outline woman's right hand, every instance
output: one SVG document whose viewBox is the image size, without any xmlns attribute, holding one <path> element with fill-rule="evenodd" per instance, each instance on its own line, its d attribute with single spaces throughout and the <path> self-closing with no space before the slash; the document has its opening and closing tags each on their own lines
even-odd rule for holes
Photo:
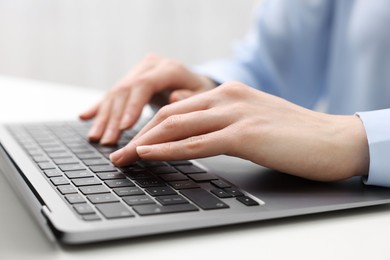
<svg viewBox="0 0 390 260">
<path fill-rule="evenodd" d="M 144 58 L 142 62 L 129 72 L 126 76 L 110 89 L 103 99 L 80 115 L 80 118 L 84 120 L 95 118 L 94 122 L 88 134 L 88 138 L 92 141 L 100 141 L 101 144 L 106 145 L 115 144 L 119 138 L 122 131 L 132 127 L 137 121 L 145 105 L 158 95 L 168 95 L 168 104 L 180 100 L 181 100 L 201 92 L 209 90 L 215 87 L 215 83 L 206 77 L 194 73 L 182 64 L 175 60 L 160 57 L 159 55 L 150 54 Z"/>
</svg>

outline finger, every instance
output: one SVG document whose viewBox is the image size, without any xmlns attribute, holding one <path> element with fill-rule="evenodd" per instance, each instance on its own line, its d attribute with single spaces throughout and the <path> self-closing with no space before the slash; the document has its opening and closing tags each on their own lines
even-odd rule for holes
<svg viewBox="0 0 390 260">
<path fill-rule="evenodd" d="M 100 107 L 95 120 L 88 134 L 88 137 L 90 141 L 99 141 L 102 136 L 106 127 L 110 110 L 112 103 L 112 99 L 108 99 L 103 102 L 102 103 Z"/>
<path fill-rule="evenodd" d="M 115 98 L 113 102 L 112 107 L 110 112 L 109 121 L 105 129 L 104 134 L 101 140 L 101 144 L 106 145 L 111 145 L 116 143 L 120 136 L 121 132 L 119 128 L 120 120 L 122 116 L 126 100 L 128 95 L 127 94 L 123 95 L 119 94 Z"/>
<path fill-rule="evenodd" d="M 171 93 L 169 98 L 169 102 L 172 103 L 188 98 L 196 94 L 197 92 L 190 90 L 176 90 Z"/>
<path fill-rule="evenodd" d="M 129 96 L 126 104 L 124 110 L 120 123 L 120 130 L 124 130 L 131 127 L 136 123 L 140 116 L 142 112 L 143 108 L 149 101 L 152 95 L 152 91 L 147 87 L 137 86 L 139 87 L 135 87 Z"/>
<path fill-rule="evenodd" d="M 101 101 L 100 101 L 94 105 L 87 110 L 85 111 L 79 115 L 80 119 L 84 120 L 88 120 L 96 116 L 97 113 L 101 104 Z"/>
<path fill-rule="evenodd" d="M 210 105 L 210 101 L 209 96 L 205 95 L 205 93 L 201 93 L 201 94 L 167 105 L 160 109 L 159 111 L 148 124 L 146 124 L 144 128 L 135 136 L 133 140 L 137 139 L 145 133 L 163 121 L 170 116 L 177 114 L 185 114 L 190 112 L 204 110 L 208 109 Z"/>
<path fill-rule="evenodd" d="M 219 109 L 211 109 L 207 110 L 197 111 L 185 114 L 171 116 L 144 134 L 136 140 L 138 146 L 140 145 L 162 143 L 173 141 L 181 140 L 186 138 L 220 130 L 230 124 L 230 120 L 227 120 L 223 110 Z"/>
<path fill-rule="evenodd" d="M 153 145 L 137 146 L 136 151 L 140 158 L 148 160 L 185 160 L 206 157 L 223 154 L 227 154 L 227 139 L 223 137 L 223 130 L 210 133 L 204 135 L 194 136 L 183 140 Z M 119 163 L 124 164 L 131 162 L 131 158 L 124 156 Z"/>
</svg>

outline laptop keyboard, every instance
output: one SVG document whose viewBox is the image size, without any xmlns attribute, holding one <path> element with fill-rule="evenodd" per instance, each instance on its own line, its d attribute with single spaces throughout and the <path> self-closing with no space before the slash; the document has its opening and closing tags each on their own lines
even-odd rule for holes
<svg viewBox="0 0 390 260">
<path fill-rule="evenodd" d="M 50 184 L 71 208 L 77 216 L 86 221 L 99 221 L 103 219 L 112 219 L 207 210 L 229 209 L 228 200 L 233 198 L 246 206 L 258 206 L 259 204 L 236 187 L 190 161 L 152 161 L 140 160 L 133 164 L 120 168 L 114 166 L 108 158 L 111 153 L 127 144 L 137 133 L 133 130 L 124 131 L 116 146 L 102 146 L 97 143 L 90 143 L 85 137 L 90 127 L 90 123 L 80 122 L 70 123 L 36 124 L 21 125 L 10 127 L 9 130 L 24 149 Z"/>
</svg>

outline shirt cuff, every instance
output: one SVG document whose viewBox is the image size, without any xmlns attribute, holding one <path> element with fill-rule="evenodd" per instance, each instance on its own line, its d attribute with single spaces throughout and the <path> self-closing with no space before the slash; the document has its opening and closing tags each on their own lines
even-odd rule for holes
<svg viewBox="0 0 390 260">
<path fill-rule="evenodd" d="M 364 125 L 366 131 L 368 142 L 370 159 L 369 172 L 368 176 L 363 178 L 363 182 L 369 185 L 373 185 L 390 187 L 390 109 L 386 109 L 382 110 L 379 110 L 367 112 L 360 112 L 356 113 L 361 119 Z"/>
</svg>

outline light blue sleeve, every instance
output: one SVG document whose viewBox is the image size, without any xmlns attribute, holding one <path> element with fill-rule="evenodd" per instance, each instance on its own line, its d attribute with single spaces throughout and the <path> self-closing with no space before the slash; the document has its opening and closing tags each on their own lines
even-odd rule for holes
<svg viewBox="0 0 390 260">
<path fill-rule="evenodd" d="M 309 108 L 314 108 L 318 100 L 324 93 L 326 81 L 327 59 L 330 41 L 333 1 L 329 0 L 321 0 L 317 1 L 305 0 L 296 1 L 286 0 L 263 0 L 258 8 L 253 26 L 244 41 L 237 45 L 233 57 L 229 59 L 214 61 L 195 67 L 195 71 L 209 77 L 218 82 L 223 83 L 229 81 L 239 81 L 268 93 L 282 97 L 302 106 Z"/>
<path fill-rule="evenodd" d="M 382 110 L 379 110 L 367 112 L 361 112 L 357 113 L 363 122 L 366 131 L 369 147 L 370 163 L 369 170 L 369 174 L 367 178 L 363 178 L 365 183 L 371 185 L 383 186 L 390 187 L 390 109 L 386 109 Z"/>
</svg>

